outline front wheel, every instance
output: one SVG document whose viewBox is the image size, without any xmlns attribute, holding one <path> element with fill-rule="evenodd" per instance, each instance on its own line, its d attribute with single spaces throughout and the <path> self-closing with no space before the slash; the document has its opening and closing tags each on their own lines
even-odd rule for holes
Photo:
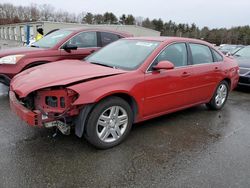
<svg viewBox="0 0 250 188">
<path fill-rule="evenodd" d="M 225 104 L 227 100 L 229 92 L 229 86 L 227 82 L 226 81 L 222 81 L 217 87 L 217 88 L 212 98 L 209 103 L 206 104 L 208 108 L 209 108 L 213 110 L 220 110 Z"/>
<path fill-rule="evenodd" d="M 127 136 L 130 131 L 132 125 L 133 119 L 133 114 L 131 108 L 128 103 L 121 98 L 117 97 L 111 97 L 104 100 L 99 103 L 95 106 L 93 110 L 90 114 L 85 128 L 85 137 L 90 143 L 96 147 L 101 149 L 105 149 L 110 148 L 121 143 Z"/>
</svg>

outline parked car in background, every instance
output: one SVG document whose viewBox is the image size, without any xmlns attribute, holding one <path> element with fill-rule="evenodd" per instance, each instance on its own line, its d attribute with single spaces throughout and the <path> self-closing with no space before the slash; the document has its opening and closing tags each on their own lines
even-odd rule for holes
<svg viewBox="0 0 250 188">
<path fill-rule="evenodd" d="M 240 69 L 240 76 L 238 85 L 243 86 L 250 86 L 250 46 L 246 46 L 238 51 L 234 54 L 233 54 L 236 59 L 237 59 Z"/>
<path fill-rule="evenodd" d="M 238 66 L 234 59 L 224 56 L 211 45 L 203 41 L 192 39 L 164 37 L 145 38 L 134 38 L 122 39 L 111 44 L 88 57 L 85 62 L 77 60 L 66 60 L 29 69 L 16 76 L 11 82 L 10 101 L 11 109 L 22 119 L 32 126 L 49 127 L 57 127 L 63 134 L 68 134 L 70 129 L 74 126 L 75 134 L 80 137 L 84 136 L 92 145 L 103 149 L 112 147 L 122 142 L 127 136 L 133 123 L 144 121 L 158 116 L 205 103 L 210 109 L 219 110 L 226 104 L 229 91 L 235 88 L 238 82 Z"/>
<path fill-rule="evenodd" d="M 217 49 L 220 50 L 223 54 L 227 55 L 225 54 L 232 54 L 236 52 L 245 46 L 243 45 L 234 45 L 228 44 L 224 44 Z"/>
<path fill-rule="evenodd" d="M 8 86 L 11 79 L 17 74 L 25 70 L 35 66 L 52 62 L 65 59 L 82 59 L 104 46 L 121 38 L 133 36 L 126 33 L 122 33 L 113 31 L 94 29 L 88 29 L 74 28 L 72 29 L 63 29 L 50 33 L 40 40 L 34 43 L 29 47 L 9 48 L 11 49 L 0 50 L 0 82 Z"/>
</svg>

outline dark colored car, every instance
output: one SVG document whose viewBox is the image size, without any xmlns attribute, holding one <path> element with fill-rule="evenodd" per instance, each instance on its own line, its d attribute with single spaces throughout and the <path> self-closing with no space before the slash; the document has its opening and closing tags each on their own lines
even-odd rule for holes
<svg viewBox="0 0 250 188">
<path fill-rule="evenodd" d="M 222 46 L 217 49 L 220 50 L 223 54 L 227 55 L 229 52 L 229 54 L 233 54 L 245 46 L 241 45 L 236 45 L 226 44 Z"/>
<path fill-rule="evenodd" d="M 243 86 L 250 86 L 250 46 L 246 46 L 235 53 L 234 56 L 237 60 L 239 65 L 240 71 L 240 77 L 238 85 Z"/>
<path fill-rule="evenodd" d="M 62 29 L 51 33 L 40 40 L 34 43 L 29 47 L 9 48 L 11 49 L 0 50 L 0 82 L 8 86 L 11 79 L 17 74 L 29 68 L 39 65 L 43 64 L 57 61 L 65 59 L 82 59 L 104 46 L 121 38 L 133 36 L 130 34 L 104 30 L 75 28 L 71 29 Z"/>
<path fill-rule="evenodd" d="M 12 80 L 10 90 L 10 106 L 14 112 L 31 126 L 50 127 L 57 127 L 66 135 L 73 126 L 76 135 L 80 137 L 84 135 L 87 140 L 98 148 L 107 148 L 117 145 L 125 139 L 129 132 L 133 123 L 147 120 L 155 117 L 201 104 L 206 104 L 210 109 L 218 110 L 222 108 L 226 102 L 230 90 L 234 89 L 238 82 L 238 66 L 234 59 L 224 56 L 208 43 L 199 40 L 182 38 L 155 37 L 149 38 L 134 38 L 122 39 L 107 46 L 87 58 L 85 62 L 77 60 L 66 60 L 33 68 L 19 74 Z"/>
</svg>

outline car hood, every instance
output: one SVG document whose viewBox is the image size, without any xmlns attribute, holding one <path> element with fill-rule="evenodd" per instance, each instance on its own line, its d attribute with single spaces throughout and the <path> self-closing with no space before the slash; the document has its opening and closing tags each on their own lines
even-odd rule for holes
<svg viewBox="0 0 250 188">
<path fill-rule="evenodd" d="M 237 57 L 236 59 L 239 65 L 239 67 L 250 68 L 250 58 L 245 58 Z"/>
<path fill-rule="evenodd" d="M 18 94 L 21 98 L 26 96 L 30 93 L 37 90 L 50 87 L 57 86 L 63 86 L 67 85 L 86 81 L 100 78 L 120 74 L 124 73 L 128 71 L 126 71 L 92 64 L 78 60 L 64 60 L 39 66 L 29 69 L 19 74 L 12 79 L 11 84 L 11 90 Z"/>
<path fill-rule="evenodd" d="M 35 52 L 43 51 L 47 49 L 42 48 L 28 47 L 19 47 L 17 48 L 13 48 L 1 49 L 0 52 L 0 57 L 2 57 L 10 55 L 25 54 L 23 55 L 29 54 Z"/>
</svg>

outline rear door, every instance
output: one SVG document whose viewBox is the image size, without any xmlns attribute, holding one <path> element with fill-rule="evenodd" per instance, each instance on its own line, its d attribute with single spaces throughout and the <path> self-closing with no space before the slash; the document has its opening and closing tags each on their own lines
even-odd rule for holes
<svg viewBox="0 0 250 188">
<path fill-rule="evenodd" d="M 98 38 L 100 42 L 99 46 L 100 45 L 102 47 L 103 47 L 111 43 L 120 39 L 120 38 L 124 38 L 119 35 L 113 33 L 105 32 L 98 32 Z"/>
<path fill-rule="evenodd" d="M 76 45 L 78 49 L 74 50 L 67 50 L 61 49 L 61 53 L 62 59 L 84 59 L 84 58 L 98 50 L 101 47 L 98 47 L 97 32 L 92 32 L 82 32 L 74 36 L 63 45 L 65 45 L 69 44 L 72 45 Z"/>
<path fill-rule="evenodd" d="M 190 43 L 189 42 L 190 52 L 192 56 L 192 64 L 191 69 L 193 82 L 192 83 L 192 91 L 191 95 L 193 96 L 191 100 L 192 103 L 197 103 L 204 102 L 210 99 L 218 83 L 221 78 L 222 72 L 221 70 L 223 58 L 219 58 L 220 55 L 215 51 L 214 51 L 207 46 L 202 44 Z M 217 54 L 217 59 L 216 57 Z"/>
</svg>

